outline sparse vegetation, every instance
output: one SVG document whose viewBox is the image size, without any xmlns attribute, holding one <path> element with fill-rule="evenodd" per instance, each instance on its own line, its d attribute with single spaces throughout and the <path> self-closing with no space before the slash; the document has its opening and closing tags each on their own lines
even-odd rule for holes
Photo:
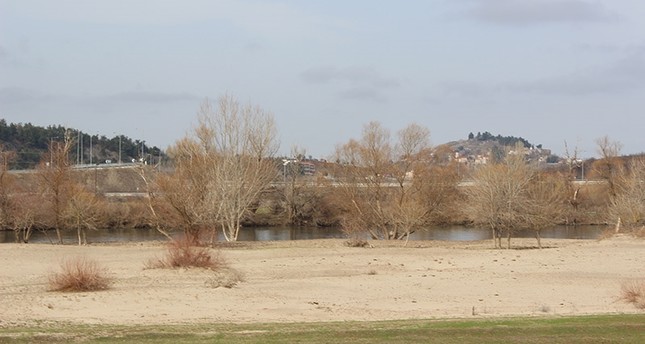
<svg viewBox="0 0 645 344">
<path fill-rule="evenodd" d="M 207 287 L 213 288 L 217 288 L 221 287 L 229 289 L 235 287 L 239 283 L 244 281 L 244 275 L 240 272 L 231 268 L 227 267 L 215 272 L 213 276 L 207 279 L 205 283 Z"/>
<path fill-rule="evenodd" d="M 645 280 L 635 280 L 633 281 L 627 281 L 622 283 L 621 288 L 621 294 L 620 299 L 625 302 L 633 305 L 639 309 L 645 310 Z"/>
<path fill-rule="evenodd" d="M 181 238 L 172 240 L 168 243 L 167 250 L 164 256 L 160 258 L 153 259 L 146 264 L 146 268 L 201 268 L 210 269 L 216 271 L 224 269 L 228 267 L 226 260 L 216 250 L 214 255 L 213 250 L 207 247 L 198 247 L 194 241 L 184 238 Z"/>
<path fill-rule="evenodd" d="M 95 261 L 83 256 L 64 259 L 61 265 L 61 271 L 51 274 L 48 280 L 48 290 L 52 291 L 71 292 L 83 292 L 104 290 L 109 288 L 112 282 L 112 278 L 108 277 L 106 269 L 103 268 Z"/>
<path fill-rule="evenodd" d="M 371 247 L 370 243 L 368 241 L 354 237 L 352 237 L 345 242 L 345 245 L 349 247 Z"/>
</svg>

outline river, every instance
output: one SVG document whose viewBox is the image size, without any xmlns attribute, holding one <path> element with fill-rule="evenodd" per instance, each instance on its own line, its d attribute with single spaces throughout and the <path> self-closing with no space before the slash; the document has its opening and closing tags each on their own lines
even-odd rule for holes
<svg viewBox="0 0 645 344">
<path fill-rule="evenodd" d="M 284 226 L 282 227 L 256 227 L 242 228 L 239 235 L 238 241 L 302 240 L 332 238 L 346 238 L 345 234 L 338 228 L 324 228 Z M 491 230 L 459 226 L 449 226 L 447 227 L 434 227 L 427 230 L 415 232 L 410 236 L 410 240 L 470 241 L 492 239 Z M 90 243 L 125 242 L 136 242 L 160 240 L 165 240 L 164 236 L 154 229 L 101 229 L 87 231 L 87 238 Z M 608 227 L 584 225 L 585 226 L 558 226 L 540 231 L 542 238 L 584 239 L 596 239 Z M 55 241 L 55 232 L 50 230 L 47 234 L 36 230 L 32 235 L 30 242 L 35 243 L 49 243 L 50 239 Z M 14 233 L 10 231 L 0 231 L 0 243 L 8 243 L 15 242 Z M 75 231 L 63 231 L 64 243 L 75 243 L 77 239 Z M 534 231 L 518 231 L 513 237 L 534 237 Z M 220 232 L 219 241 L 224 240 Z M 173 231 L 173 235 L 178 233 Z"/>
</svg>

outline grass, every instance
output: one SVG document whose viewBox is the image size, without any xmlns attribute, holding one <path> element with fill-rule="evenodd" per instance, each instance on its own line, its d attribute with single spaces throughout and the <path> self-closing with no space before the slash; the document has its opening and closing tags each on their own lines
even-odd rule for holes
<svg viewBox="0 0 645 344">
<path fill-rule="evenodd" d="M 412 320 L 365 322 L 305 323 L 269 324 L 220 324 L 152 325 L 81 325 L 58 323 L 37 324 L 32 326 L 3 327 L 0 322 L 0 342 L 25 343 L 87 342 L 106 343 L 123 343 L 127 342 L 148 343 L 353 343 L 498 343 L 502 342 L 521 343 L 645 343 L 645 314 L 628 315 L 608 315 L 569 317 L 523 318 L 463 320 Z"/>
<path fill-rule="evenodd" d="M 105 269 L 101 267 L 97 262 L 88 258 L 80 256 L 66 259 L 61 262 L 61 271 L 51 274 L 48 280 L 49 291 L 76 292 L 98 291 L 108 289 L 112 283 L 112 279 L 108 277 Z"/>
</svg>

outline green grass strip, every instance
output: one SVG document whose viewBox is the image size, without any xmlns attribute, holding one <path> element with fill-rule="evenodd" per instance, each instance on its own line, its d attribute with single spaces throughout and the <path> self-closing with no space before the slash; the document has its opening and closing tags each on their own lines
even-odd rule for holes
<svg viewBox="0 0 645 344">
<path fill-rule="evenodd" d="M 37 325 L 4 327 L 0 328 L 0 343 L 230 343 L 440 343 L 645 343 L 645 314 L 605 315 L 568 317 L 455 320 L 410 320 L 363 322 L 301 323 L 237 324 L 212 323 L 207 324 L 120 326 L 116 325 L 84 325 L 61 323 L 42 323 Z"/>
</svg>

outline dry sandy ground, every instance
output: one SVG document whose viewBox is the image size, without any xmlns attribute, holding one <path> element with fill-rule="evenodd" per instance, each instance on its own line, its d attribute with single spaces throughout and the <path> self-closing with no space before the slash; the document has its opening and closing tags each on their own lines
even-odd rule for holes
<svg viewBox="0 0 645 344">
<path fill-rule="evenodd" d="M 166 248 L 160 243 L 118 245 L 62 246 L 26 244 L 0 244 L 0 326 L 33 321 L 64 321 L 86 323 L 131 324 L 153 324 L 199 322 L 290 322 L 505 316 L 510 315 L 565 315 L 599 313 L 636 313 L 636 308 L 618 301 L 621 281 L 645 277 L 645 240 L 624 237 L 599 241 L 545 240 L 546 249 L 491 250 L 492 242 L 458 243 L 452 242 L 410 242 L 406 248 L 400 243 L 374 243 L 374 248 L 345 248 L 343 240 L 322 240 L 264 243 L 248 243 L 220 249 L 231 265 L 245 275 L 245 281 L 233 288 L 213 288 L 206 282 L 214 276 L 212 271 L 198 269 L 178 270 L 144 269 L 144 264 L 152 258 L 161 256 Z M 62 258 L 83 254 L 99 261 L 115 280 L 111 290 L 91 293 L 47 292 L 47 275 L 58 269 Z M 535 241 L 514 240 L 516 246 L 533 246 Z"/>
</svg>

